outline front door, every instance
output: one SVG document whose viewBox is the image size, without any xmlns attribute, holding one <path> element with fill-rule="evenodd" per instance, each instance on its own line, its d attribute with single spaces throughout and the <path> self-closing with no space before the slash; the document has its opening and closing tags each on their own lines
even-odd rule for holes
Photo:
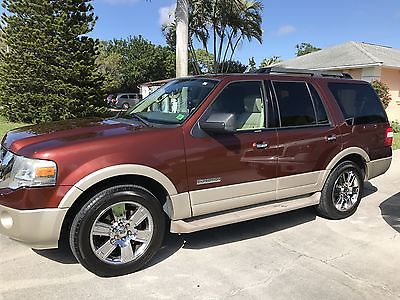
<svg viewBox="0 0 400 300">
<path fill-rule="evenodd" d="M 236 132 L 229 134 L 210 135 L 201 130 L 197 124 L 193 129 L 191 133 L 185 136 L 185 144 L 187 159 L 188 182 L 192 207 L 195 216 L 276 200 L 277 137 L 276 129 L 269 129 L 267 125 L 269 120 L 269 111 L 271 103 L 266 95 L 262 81 L 240 81 L 229 83 L 216 98 L 200 119 L 207 118 L 214 113 L 231 113 L 235 115 L 236 125 Z"/>
</svg>

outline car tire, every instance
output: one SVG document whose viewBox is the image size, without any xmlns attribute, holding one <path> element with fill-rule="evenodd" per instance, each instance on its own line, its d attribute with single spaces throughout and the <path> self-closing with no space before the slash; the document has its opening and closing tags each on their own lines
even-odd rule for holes
<svg viewBox="0 0 400 300">
<path fill-rule="evenodd" d="M 317 210 L 321 216 L 335 220 L 347 218 L 355 213 L 360 203 L 363 193 L 363 188 L 364 180 L 363 174 L 359 167 L 353 161 L 344 161 L 334 168 L 332 172 L 330 173 L 321 193 L 321 198 Z"/>
<path fill-rule="evenodd" d="M 160 248 L 165 234 L 166 220 L 160 201 L 149 191 L 141 186 L 127 184 L 111 187 L 102 191 L 91 198 L 81 209 L 72 222 L 69 238 L 71 249 L 77 260 L 88 270 L 101 277 L 113 277 L 132 273 L 144 267 Z"/>
<path fill-rule="evenodd" d="M 130 107 L 131 106 L 127 103 L 124 103 L 122 106 L 123 109 L 128 110 Z"/>
</svg>

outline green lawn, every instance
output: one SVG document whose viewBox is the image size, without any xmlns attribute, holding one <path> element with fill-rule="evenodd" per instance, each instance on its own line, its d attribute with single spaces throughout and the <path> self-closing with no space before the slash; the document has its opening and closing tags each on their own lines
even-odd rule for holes
<svg viewBox="0 0 400 300">
<path fill-rule="evenodd" d="M 393 147 L 394 150 L 400 149 L 400 133 L 396 133 L 394 136 Z"/>
<path fill-rule="evenodd" d="M 13 123 L 9 122 L 2 116 L 0 116 L 0 141 L 6 133 L 7 132 L 12 129 L 24 126 L 27 124 L 19 123 Z"/>
</svg>

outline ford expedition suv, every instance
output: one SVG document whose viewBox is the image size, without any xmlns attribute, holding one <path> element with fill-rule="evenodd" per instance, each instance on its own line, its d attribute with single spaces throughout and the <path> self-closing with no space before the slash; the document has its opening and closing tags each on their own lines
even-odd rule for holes
<svg viewBox="0 0 400 300">
<path fill-rule="evenodd" d="M 188 233 L 310 206 L 315 206 L 320 215 L 333 219 L 349 218 L 356 210 L 362 197 L 364 181 L 385 173 L 391 164 L 393 133 L 379 98 L 370 85 L 344 74 L 278 69 L 263 69 L 256 73 L 192 77 L 173 80 L 127 111 L 112 119 L 65 121 L 22 128 L 8 132 L 2 142 L 0 179 L 0 233 L 22 242 L 35 249 L 56 248 L 63 238 L 67 237 L 74 255 L 83 266 L 100 276 L 115 276 L 135 271 L 143 267 L 160 248 L 166 230 L 175 233 Z"/>
</svg>

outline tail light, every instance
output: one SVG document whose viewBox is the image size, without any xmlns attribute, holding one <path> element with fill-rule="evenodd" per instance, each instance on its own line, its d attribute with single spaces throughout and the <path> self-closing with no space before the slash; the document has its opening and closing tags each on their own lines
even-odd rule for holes
<svg viewBox="0 0 400 300">
<path fill-rule="evenodd" d="M 393 129 L 390 127 L 386 129 L 385 146 L 392 146 L 393 138 L 394 136 Z"/>
</svg>

